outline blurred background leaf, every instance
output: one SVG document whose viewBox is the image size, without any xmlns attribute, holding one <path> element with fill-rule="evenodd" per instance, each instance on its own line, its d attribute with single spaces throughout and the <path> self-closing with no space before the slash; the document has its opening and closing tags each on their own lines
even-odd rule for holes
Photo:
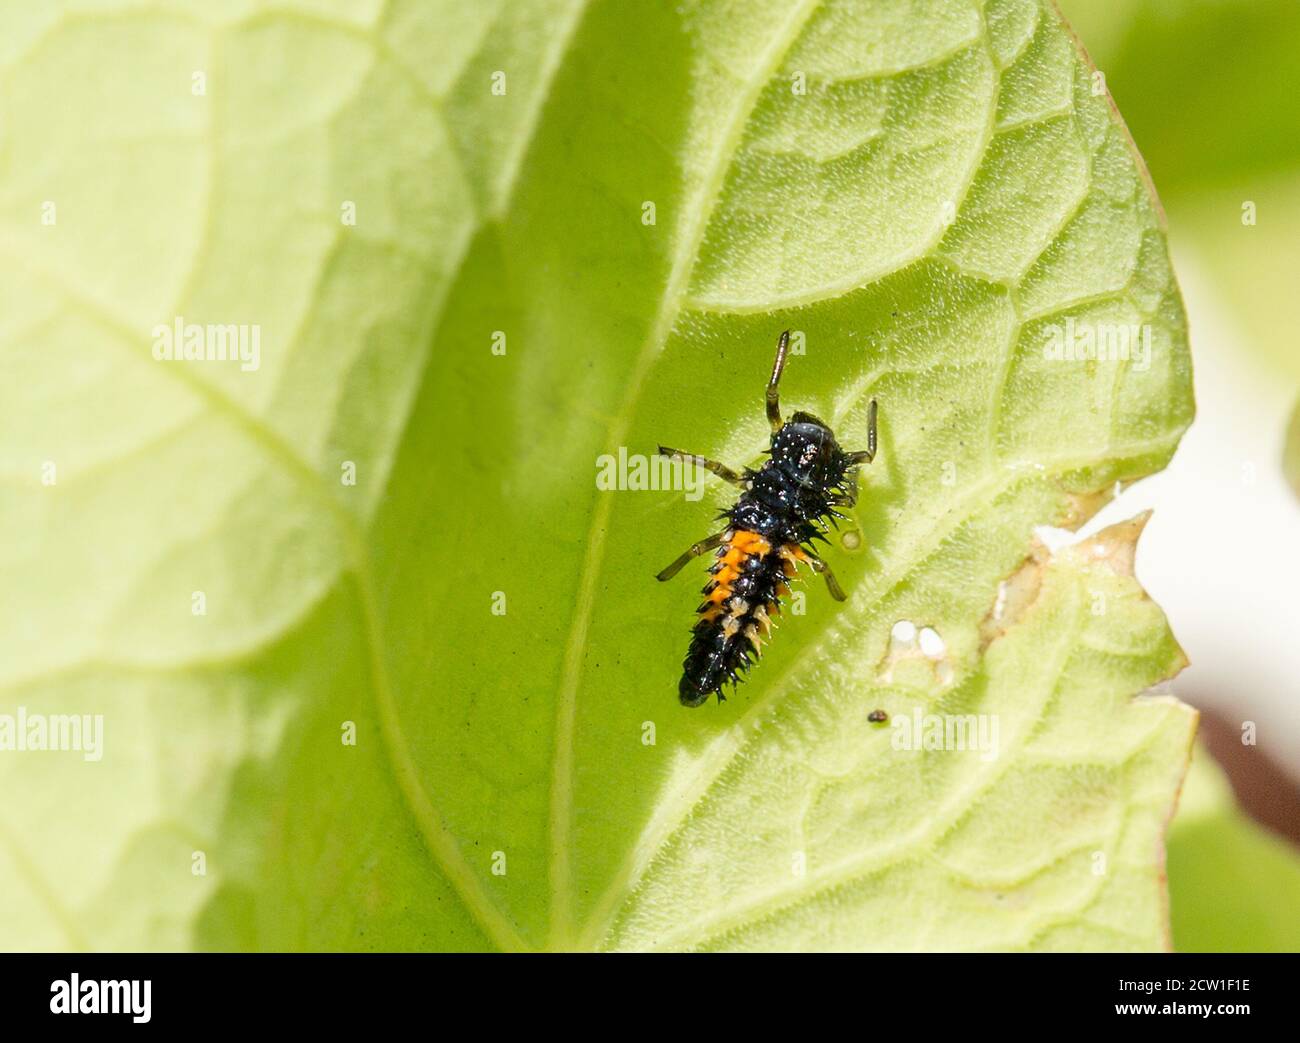
<svg viewBox="0 0 1300 1043">
<path fill-rule="evenodd" d="M 1300 862 L 1292 845 L 1254 823 L 1237 805 L 1226 776 L 1198 743 L 1167 843 L 1167 858 L 1173 939 L 1176 950 L 1191 952 L 1300 951 Z"/>
<path fill-rule="evenodd" d="M 1288 481 L 1298 497 L 1300 497 L 1300 400 L 1292 412 L 1283 453 L 1283 469 Z"/>
</svg>

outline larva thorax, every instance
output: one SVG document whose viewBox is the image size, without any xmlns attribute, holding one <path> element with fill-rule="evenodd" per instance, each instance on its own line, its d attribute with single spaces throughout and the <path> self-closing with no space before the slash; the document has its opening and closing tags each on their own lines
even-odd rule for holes
<svg viewBox="0 0 1300 1043">
<path fill-rule="evenodd" d="M 774 543 L 803 543 L 822 536 L 824 527 L 820 520 L 832 515 L 834 497 L 843 493 L 856 476 L 848 455 L 842 451 L 829 428 L 810 414 L 800 412 L 772 436 L 769 460 L 757 471 L 748 472 L 749 485 L 726 515 L 737 528 L 758 532 Z"/>
</svg>

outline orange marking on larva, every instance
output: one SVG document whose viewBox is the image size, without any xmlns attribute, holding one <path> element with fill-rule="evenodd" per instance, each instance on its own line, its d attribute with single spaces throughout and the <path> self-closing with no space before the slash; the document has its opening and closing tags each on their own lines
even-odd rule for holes
<svg viewBox="0 0 1300 1043">
<path fill-rule="evenodd" d="M 702 619 L 713 622 L 721 617 L 724 605 L 732 598 L 732 584 L 742 573 L 744 564 L 749 558 L 765 556 L 772 551 L 772 545 L 760 534 L 746 530 L 737 530 L 719 552 L 714 563 L 709 570 L 712 578 L 712 588 L 706 590 L 705 608 L 699 613 Z"/>
<path fill-rule="evenodd" d="M 734 535 L 731 543 L 732 547 L 741 550 L 745 556 L 755 555 L 760 556 L 765 555 L 771 550 L 771 546 L 764 537 L 757 533 L 746 530 L 739 530 Z"/>
</svg>

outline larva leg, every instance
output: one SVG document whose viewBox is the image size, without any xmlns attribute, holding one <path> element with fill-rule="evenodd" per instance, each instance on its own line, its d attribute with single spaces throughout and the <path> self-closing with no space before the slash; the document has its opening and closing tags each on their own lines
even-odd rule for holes
<svg viewBox="0 0 1300 1043">
<path fill-rule="evenodd" d="M 657 575 L 658 581 L 667 581 L 677 574 L 686 564 L 703 553 L 721 546 L 727 536 L 725 531 L 710 536 L 694 544 L 672 563 Z"/>
<path fill-rule="evenodd" d="M 696 465 L 703 468 L 735 485 L 742 486 L 746 485 L 746 478 L 732 469 L 721 463 L 706 458 L 702 456 L 667 447 L 660 445 L 657 452 L 663 456 L 688 462 L 692 462 Z"/>
<path fill-rule="evenodd" d="M 847 596 L 841 587 L 827 563 L 814 555 L 808 554 L 807 559 L 814 570 L 823 575 L 830 593 L 833 598 L 838 601 L 847 601 Z"/>
<path fill-rule="evenodd" d="M 864 451 L 847 454 L 853 464 L 870 463 L 874 460 L 877 449 L 877 403 L 874 399 L 869 403 L 868 418 L 868 448 Z"/>
<path fill-rule="evenodd" d="M 773 368 L 766 391 L 765 401 L 766 413 L 773 432 L 778 431 L 783 425 L 779 404 L 779 384 L 786 361 L 790 336 L 790 331 L 786 330 L 779 337 Z"/>
</svg>

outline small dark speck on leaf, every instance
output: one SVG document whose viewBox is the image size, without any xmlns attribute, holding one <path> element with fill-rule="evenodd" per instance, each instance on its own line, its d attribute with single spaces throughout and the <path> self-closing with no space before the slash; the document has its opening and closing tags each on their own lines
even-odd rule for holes
<svg viewBox="0 0 1300 1043">
<path fill-rule="evenodd" d="M 882 723 L 887 722 L 889 718 L 887 712 L 882 709 L 877 709 L 872 711 L 868 716 L 868 721 L 872 723 Z"/>
</svg>

